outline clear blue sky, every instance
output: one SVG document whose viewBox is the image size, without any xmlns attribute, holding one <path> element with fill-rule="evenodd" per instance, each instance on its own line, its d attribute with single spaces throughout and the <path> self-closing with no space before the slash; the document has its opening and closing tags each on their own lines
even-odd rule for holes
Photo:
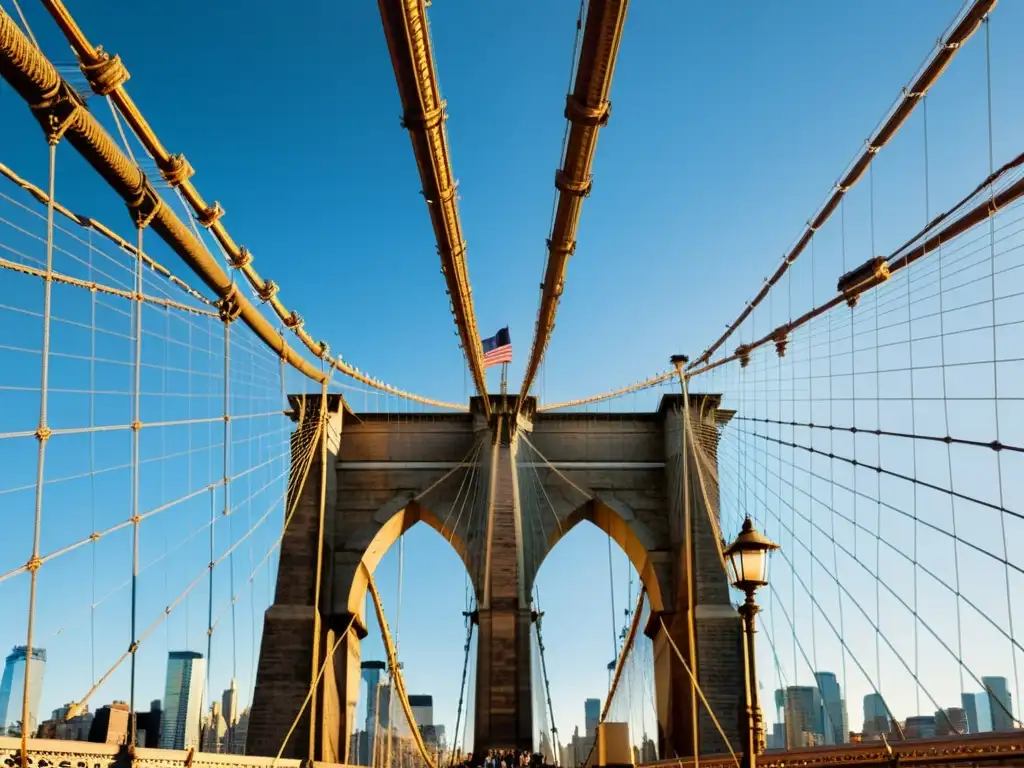
<svg viewBox="0 0 1024 768">
<path fill-rule="evenodd" d="M 629 13 L 612 92 L 613 114 L 598 143 L 593 195 L 588 199 L 538 394 L 550 402 L 602 391 L 658 372 L 673 352 L 698 353 L 757 290 L 960 6 L 959 0 L 835 3 L 795 0 L 787 4 L 710 7 L 695 3 L 635 3 Z M 227 209 L 225 223 L 316 337 L 374 376 L 425 395 L 459 401 L 469 393 L 408 136 L 399 126 L 400 105 L 379 18 L 374 4 L 177 3 L 153 8 L 120 0 L 99 5 L 75 1 L 69 6 L 92 41 L 122 56 L 132 74 L 129 91 L 167 146 L 192 161 L 199 189 Z M 484 4 L 437 0 L 430 16 L 468 253 L 478 324 L 483 336 L 509 324 L 517 353 L 509 379 L 518 384 L 528 354 L 544 258 L 577 6 L 574 2 L 520 4 L 511 14 Z M 602 533 L 581 527 L 555 549 L 539 577 L 552 682 L 557 724 L 564 737 L 583 721 L 583 699 L 603 696 L 611 653 L 607 550 Z M 461 666 L 463 575 L 458 558 L 432 531 L 415 529 L 407 537 L 402 651 L 410 691 L 434 693 L 436 720 L 452 728 Z M 929 101 L 931 213 L 946 207 L 987 174 L 984 44 L 980 35 L 958 57 Z M 887 253 L 924 224 L 921 122 L 917 115 L 876 163 L 875 252 Z M 1024 53 L 1014 48 L 1024 21 L 1024 7 L 1004 1 L 992 23 L 995 163 L 999 165 L 1019 150 L 1023 114 L 1013 100 Z M 37 184 L 46 183 L 46 152 L 37 126 L 15 93 L 1 85 L 0 159 Z M 67 146 L 60 149 L 58 199 L 132 236 L 122 204 Z M 180 611 L 148 656 L 141 656 L 140 700 L 161 696 L 166 647 L 205 647 L 205 583 L 192 594 L 187 627 Z M 42 713 L 81 695 L 82 675 L 69 660 L 88 636 L 87 628 L 52 641 Z M 869 256 L 867 197 L 862 193 L 847 204 L 849 266 Z M 7 510 L 16 541 L 1 559 L 0 573 L 22 564 L 31 538 L 31 498 Z M 74 64 L 67 45 L 39 6 L 23 2 L 41 46 L 58 65 Z M 73 612 L 88 614 L 88 596 L 53 586 L 39 623 L 51 631 Z M 252 623 L 247 594 L 239 603 L 238 675 L 248 697 Z M 829 294 L 844 262 L 834 233 L 813 284 L 817 299 Z M 0 471 L 5 488 L 31 483 L 35 455 L 22 444 L 16 469 Z M 391 552 L 381 565 L 381 588 L 394 611 L 396 560 Z M 24 577 L 0 584 L 3 604 L 24 605 Z M 615 551 L 616 608 L 626 604 L 627 565 Z M 77 514 L 72 497 L 47 515 L 52 525 L 70 526 Z M 53 583 L 72 584 L 92 567 L 84 554 Z M 126 576 L 131 555 L 121 546 L 102 565 Z M 104 624 L 100 639 L 119 649 L 127 631 Z M 189 522 L 175 517 L 159 539 L 181 540 Z M 269 600 L 266 568 L 254 582 L 258 610 Z M 802 273 L 793 309 L 809 307 L 811 287 Z M 17 624 L 0 629 L 0 647 L 23 641 Z M 187 546 L 199 569 L 206 558 L 202 535 Z M 212 686 L 219 692 L 232 672 L 216 663 Z M 126 695 L 118 677 L 95 703 Z M 257 561 L 273 539 L 272 531 L 253 538 Z M 615 405 L 626 410 L 654 405 L 648 395 Z M 248 576 L 248 550 L 236 569 L 236 587 Z M 93 98 L 92 110 L 110 124 L 106 105 Z M 263 449 L 271 455 L 285 444 L 279 433 Z M 272 382 L 259 391 L 260 402 L 274 402 Z M 850 726 L 859 726 L 859 701 L 853 701 Z M 151 589 L 172 594 L 160 574 Z M 5 271 L 3 296 L 17 289 Z M 164 248 L 160 256 L 183 272 Z M 218 585 L 222 605 L 232 593 Z M 237 540 L 241 526 L 220 540 Z"/>
</svg>

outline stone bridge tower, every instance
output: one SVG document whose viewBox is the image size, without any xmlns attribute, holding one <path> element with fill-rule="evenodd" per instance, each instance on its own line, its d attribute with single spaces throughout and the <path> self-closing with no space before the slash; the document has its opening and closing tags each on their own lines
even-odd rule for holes
<svg viewBox="0 0 1024 768">
<path fill-rule="evenodd" d="M 515 418 L 515 397 L 491 396 L 491 418 L 486 419 L 481 398 L 473 398 L 469 413 L 393 415 L 352 412 L 340 396 L 331 395 L 327 404 L 325 513 L 321 530 L 320 497 L 323 468 L 317 451 L 282 543 L 275 600 L 266 615 L 246 753 L 274 756 L 310 689 L 314 654 L 338 646 L 311 704 L 288 743 L 284 757 L 307 757 L 312 744 L 316 760 L 354 762 L 348 754 L 359 693 L 361 639 L 366 636 L 367 579 L 389 547 L 411 526 L 421 521 L 437 530 L 457 551 L 472 578 L 478 606 L 475 748 L 532 746 L 531 637 L 533 581 L 547 552 L 576 524 L 586 519 L 606 532 L 627 554 L 648 590 L 652 611 L 645 631 L 654 643 L 659 748 L 664 756 L 693 754 L 690 680 L 668 639 L 690 656 L 687 585 L 694 586 L 694 658 L 687 659 L 731 741 L 736 736 L 743 679 L 740 622 L 732 607 L 712 518 L 717 518 L 717 491 L 701 484 L 695 465 L 699 452 L 713 472 L 719 428 L 732 414 L 720 410 L 718 395 L 690 396 L 691 425 L 703 451 L 688 450 L 691 531 L 684 530 L 681 396 L 665 396 L 655 413 L 537 413 L 533 397 L 524 401 Z M 726 751 L 707 714 L 699 715 L 699 751 L 704 754 Z M 307 420 L 320 414 L 318 397 L 291 398 Z M 324 553 L 319 602 L 316 606 L 316 555 L 322 535 Z M 315 612 L 320 611 L 320 636 L 314 644 Z M 686 574 L 688 545 L 693 579 Z"/>
</svg>

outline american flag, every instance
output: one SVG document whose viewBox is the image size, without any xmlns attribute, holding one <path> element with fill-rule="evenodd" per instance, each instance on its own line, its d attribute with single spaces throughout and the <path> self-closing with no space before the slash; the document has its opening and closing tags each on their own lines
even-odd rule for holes
<svg viewBox="0 0 1024 768">
<path fill-rule="evenodd" d="M 483 339 L 481 343 L 483 355 L 484 369 L 499 364 L 512 362 L 512 345 L 509 331 L 506 326 L 500 330 L 491 338 Z"/>
</svg>

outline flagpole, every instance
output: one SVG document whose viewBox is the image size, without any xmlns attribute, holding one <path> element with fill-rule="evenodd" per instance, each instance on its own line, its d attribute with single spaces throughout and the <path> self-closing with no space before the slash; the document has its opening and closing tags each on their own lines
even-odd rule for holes
<svg viewBox="0 0 1024 768">
<path fill-rule="evenodd" d="M 501 393 L 503 396 L 507 394 L 507 371 L 508 363 L 503 363 L 501 370 Z"/>
</svg>

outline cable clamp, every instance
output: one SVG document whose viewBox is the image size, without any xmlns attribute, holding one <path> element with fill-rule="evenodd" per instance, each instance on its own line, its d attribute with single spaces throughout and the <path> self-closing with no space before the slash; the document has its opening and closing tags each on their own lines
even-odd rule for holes
<svg viewBox="0 0 1024 768">
<path fill-rule="evenodd" d="M 751 349 L 750 345 L 741 345 L 735 349 L 735 355 L 739 358 L 740 364 L 742 368 L 746 368 L 750 361 L 750 355 Z"/>
<path fill-rule="evenodd" d="M 205 210 L 197 215 L 198 222 L 207 229 L 215 223 L 223 216 L 225 212 L 218 201 L 214 201 L 212 205 L 208 206 Z"/>
<path fill-rule="evenodd" d="M 142 181 L 132 200 L 126 204 L 132 214 L 138 229 L 145 229 L 157 215 L 163 206 L 163 202 L 156 190 L 143 172 Z"/>
<path fill-rule="evenodd" d="M 42 564 L 42 559 L 37 555 L 33 555 L 27 562 L 24 568 L 30 573 L 34 573 L 39 570 Z"/>
<path fill-rule="evenodd" d="M 878 256 L 841 276 L 837 284 L 837 291 L 845 296 L 849 308 L 855 307 L 859 298 L 860 294 L 877 286 L 889 279 L 890 273 L 888 262 L 884 257 Z"/>
<path fill-rule="evenodd" d="M 51 437 L 52 433 L 51 429 L 47 425 L 42 425 L 37 428 L 35 434 L 36 438 L 41 442 L 45 442 Z"/>
<path fill-rule="evenodd" d="M 159 164 L 160 171 L 164 179 L 172 188 L 176 187 L 194 175 L 194 169 L 182 153 L 175 155 L 171 155 L 163 162 Z"/>
<path fill-rule="evenodd" d="M 788 335 L 785 328 L 779 328 L 772 337 L 775 344 L 777 354 L 779 358 L 784 358 L 788 342 Z"/>
<path fill-rule="evenodd" d="M 293 310 L 288 317 L 283 318 L 283 322 L 286 327 L 296 332 L 303 327 L 304 321 L 300 315 L 295 311 Z"/>
<path fill-rule="evenodd" d="M 442 121 L 446 118 L 446 101 L 442 100 L 434 109 L 423 112 L 407 112 L 400 118 L 402 128 L 409 130 L 417 129 L 422 130 L 428 130 L 438 127 Z"/>
<path fill-rule="evenodd" d="M 252 263 L 252 256 L 248 249 L 244 246 L 240 246 L 237 256 L 232 254 L 230 258 L 232 266 L 237 269 L 242 269 Z"/>
<path fill-rule="evenodd" d="M 568 94 L 566 98 L 566 105 L 564 113 L 565 118 L 571 122 L 581 125 L 602 127 L 606 125 L 610 116 L 611 108 L 611 102 L 607 100 L 602 102 L 594 108 L 585 104 L 573 94 Z"/>
<path fill-rule="evenodd" d="M 80 95 L 61 78 L 53 90 L 44 95 L 38 104 L 29 106 L 46 135 L 49 144 L 56 145 L 75 120 L 78 110 L 86 108 L 84 101 Z"/>
<path fill-rule="evenodd" d="M 557 169 L 555 175 L 555 187 L 561 192 L 582 198 L 588 197 L 591 192 L 593 183 L 592 176 L 588 175 L 585 179 L 577 179 L 571 178 L 563 169 Z"/>
<path fill-rule="evenodd" d="M 226 323 L 231 323 L 242 313 L 242 304 L 236 284 L 232 284 L 227 294 L 220 299 L 216 304 L 221 320 Z"/>
<path fill-rule="evenodd" d="M 129 426 L 132 431 L 136 432 L 140 431 L 143 426 L 142 422 L 138 420 L 133 420 Z"/>
<path fill-rule="evenodd" d="M 256 289 L 257 296 L 264 302 L 270 302 L 279 291 L 279 287 L 273 280 L 266 279 L 262 287 Z"/>
<path fill-rule="evenodd" d="M 95 93 L 102 96 L 106 96 L 115 91 L 130 79 L 130 74 L 118 55 L 111 55 L 98 46 L 96 59 L 90 63 L 80 62 L 80 68 Z"/>
</svg>

